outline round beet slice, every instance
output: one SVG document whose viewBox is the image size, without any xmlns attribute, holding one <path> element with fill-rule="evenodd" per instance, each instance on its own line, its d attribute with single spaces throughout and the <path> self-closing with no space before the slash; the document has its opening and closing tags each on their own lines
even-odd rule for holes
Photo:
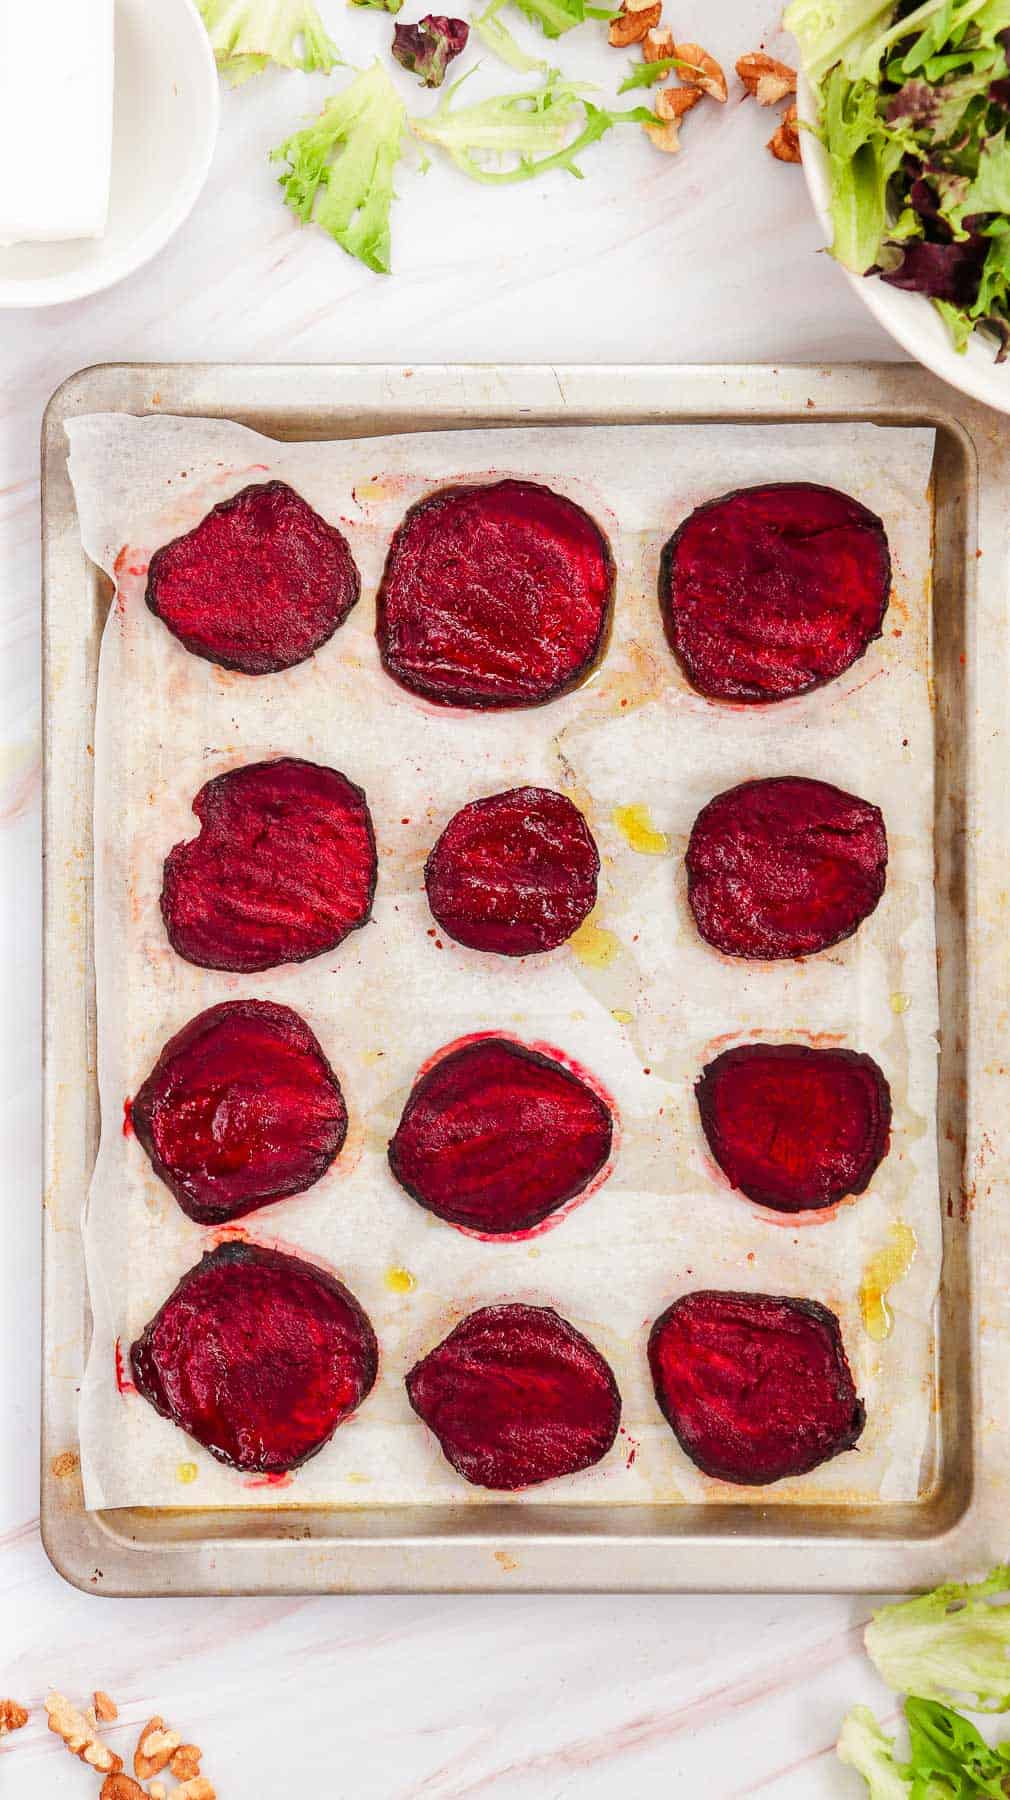
<svg viewBox="0 0 1010 1800">
<path fill-rule="evenodd" d="M 581 507 L 537 482 L 506 479 L 495 484 L 451 487 L 429 495 L 409 511 L 392 540 L 378 599 L 377 634 L 383 666 L 398 684 L 438 704 L 487 710 L 538 705 L 576 686 L 598 659 L 605 644 L 613 605 L 614 565 L 607 538 Z"/>
<path fill-rule="evenodd" d="M 760 1204 L 787 1213 L 830 1207 L 846 1196 L 863 1193 L 887 1151 L 891 1116 L 890 1090 L 882 1071 L 870 1056 L 842 1048 L 817 1049 L 795 1044 L 752 1044 L 728 1049 L 706 1066 L 695 1088 L 703 1128 L 714 1158 L 733 1186 Z"/>
<path fill-rule="evenodd" d="M 472 1313 L 407 1374 L 406 1385 L 411 1405 L 438 1439 L 446 1459 L 471 1484 L 499 1490 L 514 1490 L 580 1471 L 598 1462 L 613 1445 L 620 1421 L 621 1399 L 611 1368 L 593 1345 L 553 1309 L 502 1303 Z"/>
<path fill-rule="evenodd" d="M 517 1233 L 533 1227 L 586 1188 L 608 1161 L 613 1137 L 613 1117 L 606 1103 L 587 1084 L 556 1060 L 502 1037 L 488 1037 L 465 1045 L 441 1057 L 414 1085 L 389 1148 L 389 1163 L 398 1182 L 425 1208 L 456 1226 L 488 1234 Z"/>
<path fill-rule="evenodd" d="M 712 699 L 742 702 L 774 702 L 816 688 L 848 669 L 880 634 L 890 591 L 891 561 L 882 520 L 851 497 L 832 488 L 806 483 L 781 483 L 742 489 L 696 508 L 670 539 L 662 552 L 659 589 L 661 609 L 668 641 L 693 688 Z"/>
<path fill-rule="evenodd" d="M 234 1220 L 271 1201 L 302 1192 L 320 1179 L 342 1148 L 347 1128 L 347 1113 L 339 1083 L 312 1031 L 298 1013 L 285 1006 L 254 999 L 221 1003 L 197 1015 L 165 1045 L 153 1069 L 133 1100 L 131 1117 L 135 1133 L 157 1173 L 189 1217 L 204 1225 Z"/>
<path fill-rule="evenodd" d="M 285 758 L 241 767 L 210 780 L 198 793 L 191 806 L 202 827 L 196 838 L 175 845 L 165 860 L 161 907 L 171 945 L 185 959 L 200 966 L 243 972 L 261 971 L 288 962 L 300 962 L 334 948 L 370 917 L 378 869 L 371 818 L 363 791 L 336 770 L 298 759 Z"/>
<path fill-rule="evenodd" d="M 443 930 L 456 941 L 475 949 L 514 957 L 553 950 L 568 939 L 588 916 L 596 901 L 599 855 L 584 817 L 568 798 L 552 790 L 529 787 L 512 790 L 470 803 L 454 815 L 430 853 L 425 866 L 425 884 L 432 913 Z"/>
<path fill-rule="evenodd" d="M 150 561 L 146 596 L 148 607 L 191 652 L 222 667 L 253 675 L 277 672 L 302 662 L 330 638 L 359 598 L 360 578 L 345 538 L 284 482 L 273 481 L 250 486 L 215 507 L 195 528 L 159 549 Z"/>
<path fill-rule="evenodd" d="M 140 1395 L 221 1461 L 246 1472 L 273 1474 L 290 1470 L 315 1455 L 371 1391 L 378 1367 L 378 1347 L 371 1323 L 354 1297 L 335 1277 L 296 1257 L 243 1242 L 227 1242 L 208 1254 L 186 1274 L 131 1348 L 132 1372 Z"/>
<path fill-rule="evenodd" d="M 689 902 L 702 938 L 728 955 L 767 960 L 800 957 L 825 949 L 852 935 L 878 903 L 886 881 L 887 841 L 882 815 L 875 805 L 826 783 L 802 777 L 778 777 L 744 783 L 718 795 L 697 815 L 686 854 Z"/>
<path fill-rule="evenodd" d="M 654 1324 L 647 1349 L 657 1402 L 687 1455 L 705 1474 L 740 1485 L 762 1485 L 803 1474 L 853 1446 L 862 1434 L 866 1412 L 855 1391 L 836 1315 L 817 1302 L 759 1294 L 703 1290 L 690 1293 L 673 1303 Z"/>
</svg>

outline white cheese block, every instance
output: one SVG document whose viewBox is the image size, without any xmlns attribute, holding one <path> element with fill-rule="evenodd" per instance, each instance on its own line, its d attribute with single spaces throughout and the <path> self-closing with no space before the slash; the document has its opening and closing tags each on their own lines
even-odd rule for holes
<svg viewBox="0 0 1010 1800">
<path fill-rule="evenodd" d="M 114 0 L 0 0 L 0 244 L 101 237 L 106 227 L 111 170 L 114 52 Z"/>
</svg>

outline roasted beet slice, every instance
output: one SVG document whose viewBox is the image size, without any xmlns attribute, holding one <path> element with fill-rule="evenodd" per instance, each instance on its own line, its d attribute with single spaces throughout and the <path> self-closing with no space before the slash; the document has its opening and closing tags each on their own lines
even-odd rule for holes
<svg viewBox="0 0 1010 1800">
<path fill-rule="evenodd" d="M 175 845 L 165 860 L 161 907 L 170 942 L 180 955 L 199 966 L 245 972 L 261 971 L 284 963 L 302 961 L 332 949 L 370 917 L 378 867 L 371 819 L 363 791 L 336 770 L 298 759 L 287 758 L 240 767 L 208 781 L 191 805 L 202 826 L 198 837 Z"/>
<path fill-rule="evenodd" d="M 690 1293 L 673 1303 L 653 1325 L 647 1350 L 657 1401 L 687 1455 L 705 1474 L 741 1485 L 763 1485 L 805 1473 L 854 1445 L 864 1429 L 865 1409 L 856 1395 L 836 1315 L 817 1302 L 768 1295 L 704 1290 Z"/>
<path fill-rule="evenodd" d="M 347 1130 L 347 1113 L 339 1083 L 311 1029 L 292 1008 L 251 998 L 222 1003 L 197 1015 L 165 1045 L 153 1070 L 133 1099 L 131 1119 L 137 1138 L 185 1213 L 202 1225 L 234 1220 L 269 1202 L 304 1191 L 321 1178 L 341 1149 Z"/>
<path fill-rule="evenodd" d="M 411 1405 L 436 1436 L 448 1461 L 470 1484 L 494 1489 L 514 1490 L 576 1472 L 597 1463 L 613 1445 L 620 1420 L 621 1398 L 610 1366 L 590 1342 L 553 1309 L 503 1303 L 475 1311 L 408 1373 L 406 1385 Z"/>
<path fill-rule="evenodd" d="M 733 1186 L 760 1204 L 787 1213 L 829 1207 L 846 1196 L 863 1193 L 887 1151 L 891 1116 L 890 1090 L 882 1071 L 870 1056 L 842 1048 L 817 1049 L 796 1044 L 750 1044 L 728 1049 L 707 1065 L 695 1089 L 703 1128 L 714 1158 Z"/>
<path fill-rule="evenodd" d="M 741 702 L 775 702 L 824 684 L 851 666 L 880 634 L 890 589 L 891 567 L 887 538 L 880 518 L 849 496 L 831 488 L 805 483 L 781 483 L 742 489 L 698 507 L 668 540 L 661 558 L 660 602 L 667 638 L 692 686 L 710 698 Z"/>
<path fill-rule="evenodd" d="M 332 636 L 359 598 L 360 578 L 345 538 L 285 483 L 273 481 L 250 486 L 215 507 L 195 528 L 156 551 L 150 562 L 146 597 L 149 608 L 192 653 L 223 667 L 255 676 L 280 671 L 303 661 Z"/>
<path fill-rule="evenodd" d="M 613 604 L 614 566 L 608 542 L 596 523 L 576 504 L 539 483 L 506 479 L 495 484 L 451 487 L 431 494 L 410 510 L 392 540 L 378 599 L 377 634 L 383 666 L 398 684 L 441 705 L 489 709 L 531 706 L 551 700 L 576 685 L 597 661 L 605 644 Z"/>
<path fill-rule="evenodd" d="M 502 1037 L 485 1037 L 444 1054 L 415 1084 L 389 1148 L 389 1161 L 396 1179 L 419 1204 L 456 1226 L 488 1234 L 517 1233 L 533 1227 L 585 1189 L 606 1164 L 612 1145 L 613 1119 L 609 1108 L 593 1089 L 555 1059 Z"/>
<path fill-rule="evenodd" d="M 244 1242 L 226 1242 L 189 1270 L 131 1348 L 131 1365 L 136 1386 L 145 1399 L 221 1461 L 244 1471 L 273 1475 L 293 1468 L 315 1455 L 371 1391 L 378 1367 L 377 1343 L 371 1324 L 355 1298 L 336 1278 L 302 1259 Z"/>
<path fill-rule="evenodd" d="M 717 795 L 697 816 L 687 849 L 688 897 L 701 937 L 728 955 L 767 960 L 801 957 L 824 949 L 852 935 L 877 904 L 886 885 L 887 839 L 881 812 L 873 804 L 824 782 L 800 777 L 780 777 L 748 782 Z"/>
<path fill-rule="evenodd" d="M 425 881 L 431 912 L 447 935 L 474 949 L 515 957 L 553 950 L 569 938 L 589 914 L 596 901 L 599 854 L 584 818 L 568 798 L 552 790 L 529 787 L 512 790 L 470 803 L 454 815 L 426 860 Z"/>
</svg>

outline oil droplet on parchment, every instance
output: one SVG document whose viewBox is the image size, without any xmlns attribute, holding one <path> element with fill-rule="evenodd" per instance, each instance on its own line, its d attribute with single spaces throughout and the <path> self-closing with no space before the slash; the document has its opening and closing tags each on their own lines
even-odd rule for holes
<svg viewBox="0 0 1010 1800">
<path fill-rule="evenodd" d="M 595 968 L 604 968 L 612 962 L 619 952 L 620 942 L 615 933 L 596 923 L 594 915 L 590 914 L 568 941 L 577 959 L 585 966 Z"/>
<path fill-rule="evenodd" d="M 914 1231 L 906 1224 L 899 1221 L 890 1226 L 889 1243 L 869 1259 L 864 1269 L 860 1290 L 860 1305 L 864 1327 L 872 1341 L 881 1342 L 890 1336 L 893 1326 L 893 1316 L 887 1304 L 887 1292 L 909 1272 L 916 1253 L 917 1243 Z"/>
<path fill-rule="evenodd" d="M 905 1013 L 911 1006 L 911 996 L 899 991 L 890 994 L 890 1006 L 893 1013 L 899 1015 Z"/>
<path fill-rule="evenodd" d="M 617 1023 L 623 1025 L 631 1023 L 634 1016 L 632 1012 L 622 1008 L 612 1008 L 612 1016 Z"/>
<path fill-rule="evenodd" d="M 184 1485 L 189 1485 L 195 1482 L 198 1476 L 198 1467 L 193 1461 L 182 1461 L 177 1466 L 176 1475 L 179 1482 Z"/>
<path fill-rule="evenodd" d="M 400 1294 L 408 1294 L 417 1287 L 417 1278 L 406 1268 L 395 1266 L 387 1269 L 385 1276 L 385 1286 L 392 1292 Z"/>
<path fill-rule="evenodd" d="M 613 822 L 633 850 L 643 855 L 665 855 L 669 848 L 669 840 L 665 834 L 655 829 L 648 806 L 637 804 L 614 807 L 612 814 Z"/>
</svg>

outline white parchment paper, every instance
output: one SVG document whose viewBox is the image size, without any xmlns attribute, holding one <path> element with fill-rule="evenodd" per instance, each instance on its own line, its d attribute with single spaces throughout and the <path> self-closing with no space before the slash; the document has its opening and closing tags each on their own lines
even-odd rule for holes
<svg viewBox="0 0 1010 1800">
<path fill-rule="evenodd" d="M 95 741 L 95 923 L 102 1139 L 83 1222 L 94 1329 L 81 1403 L 81 1447 L 87 1506 L 481 1504 L 494 1498 L 459 1481 L 407 1403 L 402 1377 L 470 1309 L 507 1298 L 557 1306 L 612 1362 L 624 1399 L 622 1436 L 597 1468 L 525 1493 L 522 1502 L 768 1501 L 770 1495 L 709 1482 L 688 1462 L 656 1409 L 644 1355 L 650 1323 L 677 1294 L 708 1285 L 815 1297 L 836 1310 L 869 1422 L 858 1449 L 773 1492 L 777 1503 L 913 1499 L 931 1480 L 934 1437 L 931 1312 L 939 1276 L 940 1224 L 935 1144 L 937 1007 L 932 882 L 933 739 L 929 651 L 931 430 L 835 424 L 521 428 L 290 445 L 218 421 L 97 415 L 71 421 L 72 472 L 86 551 L 118 585 L 102 645 Z M 381 1344 L 380 1380 L 357 1416 L 278 1492 L 220 1465 L 117 1380 L 117 1342 L 128 1372 L 128 1346 L 214 1236 L 186 1219 L 123 1127 L 124 1109 L 169 1037 L 205 1005 L 252 994 L 294 1005 L 314 1028 L 342 1083 L 352 1122 L 343 1155 L 313 1190 L 245 1218 L 248 1236 L 305 1254 L 336 1270 L 369 1312 Z M 616 620 L 605 662 L 584 688 L 540 709 L 493 715 L 440 711 L 406 694 L 381 672 L 374 639 L 374 596 L 390 534 L 410 503 L 445 481 L 507 474 L 538 477 L 589 508 L 612 538 L 618 569 Z M 806 697 L 764 709 L 716 707 L 690 692 L 664 643 L 655 595 L 661 543 L 695 504 L 748 482 L 800 478 L 841 486 L 883 515 L 894 556 L 895 588 L 882 639 L 842 679 Z M 232 766 L 285 753 L 333 764 L 366 789 L 380 850 L 375 919 L 328 956 L 250 977 L 196 969 L 170 951 L 157 906 L 165 852 L 196 829 L 189 803 L 204 781 Z M 622 1125 L 612 1178 L 553 1228 L 520 1243 L 480 1243 L 428 1215 L 396 1186 L 384 1152 L 418 1065 L 450 1040 L 493 1027 L 558 1048 L 590 1069 L 615 1097 Z M 716 791 L 748 777 L 808 773 L 852 790 L 882 806 L 891 847 L 886 895 L 852 940 L 800 964 L 753 964 L 721 957 L 697 937 L 686 904 L 682 857 L 695 814 Z M 249 481 L 282 477 L 346 533 L 363 577 L 362 601 L 310 663 L 253 680 L 191 657 L 144 606 L 149 555 Z M 845 1044 L 872 1053 L 890 1079 L 894 1104 L 892 1149 L 864 1197 L 813 1223 L 765 1214 L 731 1191 L 708 1160 L 692 1091 L 703 1064 L 729 1042 L 756 1038 Z M 598 911 L 575 945 L 520 961 L 482 956 L 435 935 L 422 884 L 423 859 L 447 820 L 467 800 L 525 782 L 565 788 L 586 813 L 604 859 Z M 916 1260 L 890 1294 L 895 1330 L 883 1344 L 867 1335 L 858 1298 L 864 1269 L 899 1220 L 915 1232 Z M 667 853 L 642 853 L 613 816 L 625 806 L 645 807 Z"/>
</svg>

